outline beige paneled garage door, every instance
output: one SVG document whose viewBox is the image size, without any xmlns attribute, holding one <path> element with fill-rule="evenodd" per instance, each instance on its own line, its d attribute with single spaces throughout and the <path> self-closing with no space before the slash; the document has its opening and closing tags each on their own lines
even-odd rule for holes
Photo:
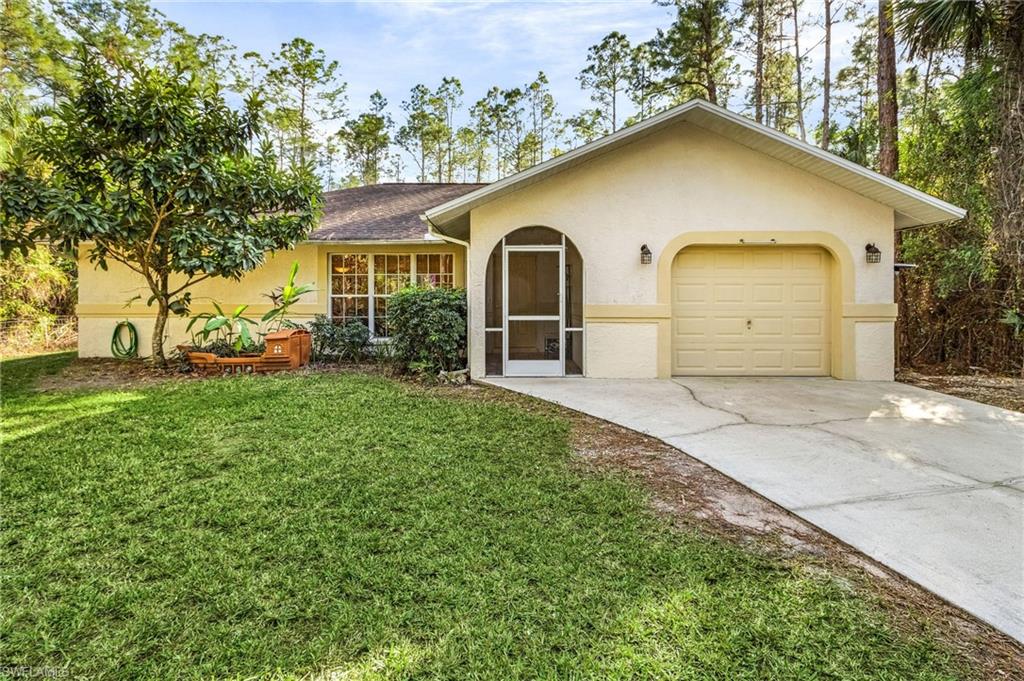
<svg viewBox="0 0 1024 681">
<path fill-rule="evenodd" d="M 823 376 L 829 374 L 829 281 L 830 255 L 819 247 L 737 246 L 733 247 L 689 247 L 680 252 L 673 263 L 673 375 L 748 375 Z"/>
</svg>

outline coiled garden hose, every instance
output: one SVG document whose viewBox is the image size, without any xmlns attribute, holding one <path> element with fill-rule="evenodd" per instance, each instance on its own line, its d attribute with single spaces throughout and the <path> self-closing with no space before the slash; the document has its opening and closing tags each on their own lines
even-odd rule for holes
<svg viewBox="0 0 1024 681">
<path fill-rule="evenodd" d="M 137 357 L 138 345 L 138 335 L 135 326 L 130 322 L 126 320 L 118 323 L 113 332 L 110 349 L 113 357 L 121 359 L 133 358 Z M 128 339 L 126 345 L 123 340 L 122 329 L 127 329 Z"/>
</svg>

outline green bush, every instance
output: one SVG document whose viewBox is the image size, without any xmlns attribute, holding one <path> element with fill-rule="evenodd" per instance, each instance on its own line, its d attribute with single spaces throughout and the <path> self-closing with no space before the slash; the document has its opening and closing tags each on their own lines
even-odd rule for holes
<svg viewBox="0 0 1024 681">
<path fill-rule="evenodd" d="M 325 315 L 317 315 L 314 320 L 307 325 L 312 335 L 312 347 L 314 358 L 318 360 L 333 359 L 337 360 L 346 359 L 354 361 L 359 361 L 365 358 L 368 353 L 370 342 L 370 333 L 365 324 L 354 320 L 343 324 L 336 323 Z"/>
<path fill-rule="evenodd" d="M 337 326 L 337 347 L 341 358 L 356 361 L 360 361 L 365 358 L 370 346 L 370 332 L 367 326 L 361 322 L 355 321 L 351 321 Z"/>
<path fill-rule="evenodd" d="M 439 288 L 407 288 L 392 296 L 388 305 L 388 321 L 393 349 L 397 358 L 409 369 L 435 376 L 440 371 L 452 371 L 463 367 L 466 350 L 466 296 L 463 290 Z"/>
</svg>

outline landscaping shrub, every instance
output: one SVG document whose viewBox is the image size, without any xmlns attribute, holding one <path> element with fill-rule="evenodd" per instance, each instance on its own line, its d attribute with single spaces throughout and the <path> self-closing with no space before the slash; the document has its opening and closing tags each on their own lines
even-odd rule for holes
<svg viewBox="0 0 1024 681">
<path fill-rule="evenodd" d="M 370 347 L 370 331 L 366 325 L 358 321 L 351 321 L 337 326 L 336 337 L 336 344 L 341 358 L 356 361 L 364 359 Z"/>
<path fill-rule="evenodd" d="M 464 290 L 440 288 L 407 288 L 392 296 L 388 305 L 388 321 L 393 349 L 397 358 L 410 370 L 435 376 L 439 371 L 452 371 L 463 367 L 466 350 L 466 298 Z"/>
<path fill-rule="evenodd" d="M 328 359 L 360 361 L 367 356 L 370 344 L 370 332 L 366 325 L 357 321 L 352 321 L 342 324 L 336 323 L 325 315 L 317 315 L 314 320 L 307 325 L 312 335 L 312 349 L 314 357 L 319 360 Z"/>
</svg>

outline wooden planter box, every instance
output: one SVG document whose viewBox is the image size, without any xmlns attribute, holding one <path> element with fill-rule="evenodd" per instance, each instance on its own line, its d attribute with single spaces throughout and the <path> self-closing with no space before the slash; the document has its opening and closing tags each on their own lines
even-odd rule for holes
<svg viewBox="0 0 1024 681">
<path fill-rule="evenodd" d="M 289 329 L 265 335 L 266 348 L 263 354 L 244 355 L 239 357 L 219 357 L 211 353 L 199 352 L 188 346 L 177 346 L 198 373 L 213 374 L 263 373 L 300 368 L 308 364 L 311 352 L 311 334 L 303 329 Z"/>
</svg>

